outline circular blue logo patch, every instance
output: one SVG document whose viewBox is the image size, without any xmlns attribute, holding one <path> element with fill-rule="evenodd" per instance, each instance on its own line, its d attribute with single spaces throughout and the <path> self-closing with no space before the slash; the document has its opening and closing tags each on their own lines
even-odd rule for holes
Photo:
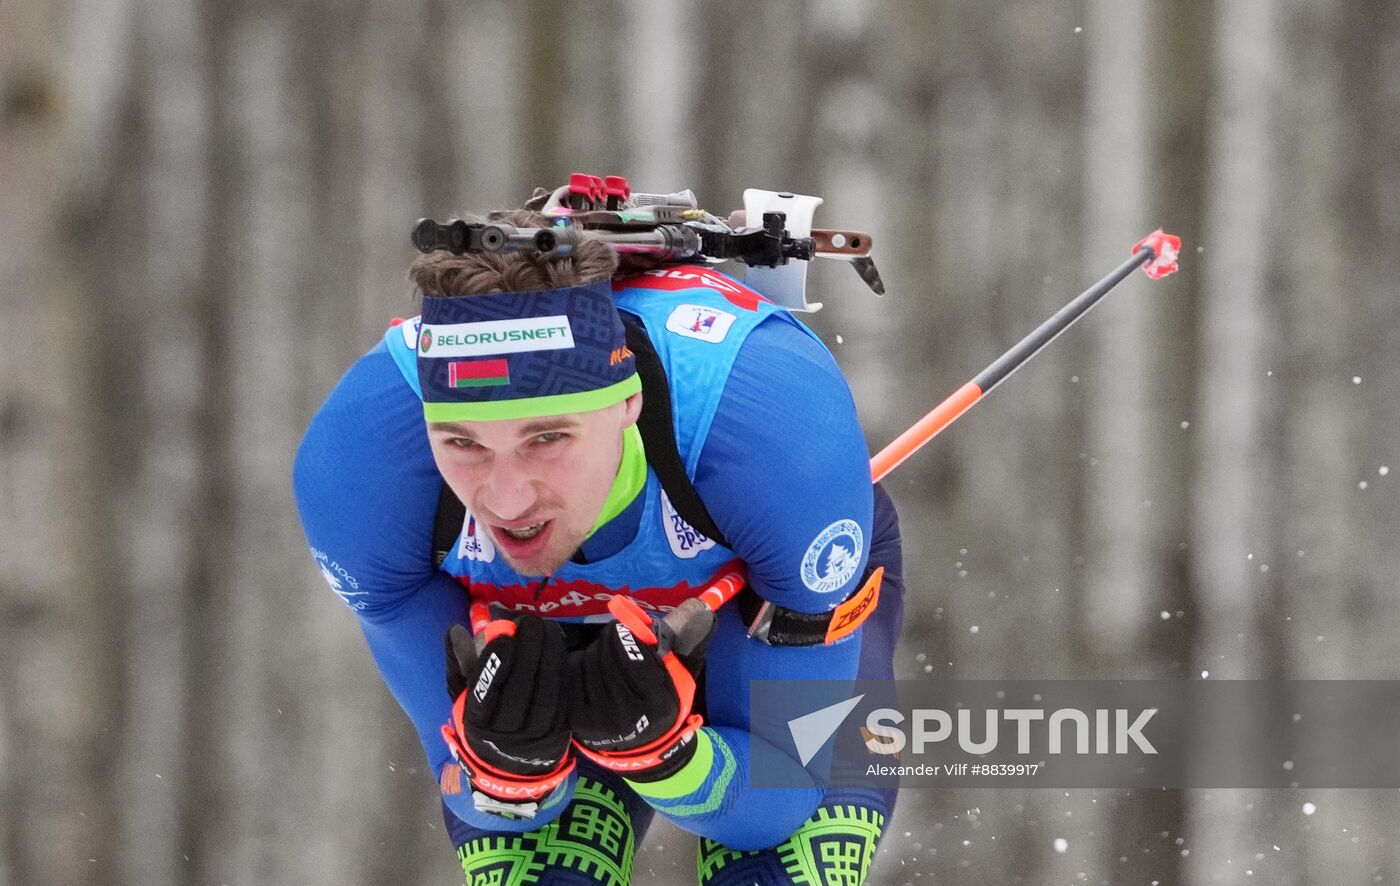
<svg viewBox="0 0 1400 886">
<path fill-rule="evenodd" d="M 817 593 L 831 593 L 846 585 L 855 574 L 859 564 L 863 548 L 863 536 L 859 523 L 850 519 L 841 519 L 829 525 L 810 544 L 804 555 L 801 566 L 801 576 L 805 586 Z"/>
</svg>

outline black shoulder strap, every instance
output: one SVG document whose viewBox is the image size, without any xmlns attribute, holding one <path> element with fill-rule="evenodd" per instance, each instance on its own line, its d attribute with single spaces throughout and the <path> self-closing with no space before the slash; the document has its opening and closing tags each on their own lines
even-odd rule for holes
<svg viewBox="0 0 1400 886">
<path fill-rule="evenodd" d="M 622 312 L 627 345 L 634 355 L 643 390 L 643 405 L 638 425 L 648 463 L 657 476 L 678 514 L 697 531 L 722 546 L 729 547 L 687 475 L 675 436 L 669 383 L 664 368 L 641 319 Z"/>
<path fill-rule="evenodd" d="M 432 541 L 432 563 L 435 568 L 441 565 L 457 543 L 461 535 L 466 517 L 466 509 L 444 481 L 441 485 L 434 525 Z"/>
<path fill-rule="evenodd" d="M 657 476 L 678 514 L 698 532 L 725 548 L 729 545 L 710 515 L 686 473 L 675 436 L 669 384 L 664 368 L 640 318 L 622 313 L 627 345 L 634 355 L 643 390 L 643 406 L 638 425 L 648 463 Z M 460 537 L 466 514 L 465 508 L 445 482 L 441 486 L 432 538 L 432 561 L 435 567 L 443 562 Z"/>
</svg>

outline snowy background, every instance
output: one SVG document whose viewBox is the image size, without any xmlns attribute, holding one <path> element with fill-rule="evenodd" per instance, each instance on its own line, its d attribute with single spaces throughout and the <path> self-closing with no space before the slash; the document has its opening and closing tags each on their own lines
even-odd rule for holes
<svg viewBox="0 0 1400 886">
<path fill-rule="evenodd" d="M 810 281 L 827 308 L 812 320 L 850 376 L 871 448 L 878 448 L 1162 226 L 1185 237 L 1181 274 L 1155 284 L 1138 275 L 887 482 L 903 517 L 910 599 L 898 671 L 908 678 L 1400 678 L 1400 364 L 1400 5 L 1390 0 L 860 2 L 450 2 L 423 0 L 4 0 L 0 23 L 0 884 L 450 884 L 460 879 L 413 733 L 379 681 L 353 621 L 308 557 L 289 497 L 290 458 L 308 419 L 345 367 L 413 304 L 405 274 L 413 219 L 513 204 L 572 171 L 625 174 L 642 190 L 693 188 L 712 211 L 736 209 L 746 186 L 824 195 L 819 222 L 870 230 L 890 294 L 877 300 L 840 264 L 816 264 Z M 904 791 L 873 880 L 893 884 L 1360 884 L 1400 882 L 1400 791 Z M 662 823 L 641 844 L 637 882 L 693 882 L 692 843 Z"/>
</svg>

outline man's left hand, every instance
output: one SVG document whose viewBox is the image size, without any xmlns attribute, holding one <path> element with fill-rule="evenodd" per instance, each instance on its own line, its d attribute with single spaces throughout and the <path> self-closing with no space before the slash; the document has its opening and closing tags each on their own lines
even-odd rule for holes
<svg viewBox="0 0 1400 886">
<path fill-rule="evenodd" d="M 661 620 L 652 619 L 628 598 L 618 597 L 609 607 L 619 620 L 609 623 L 591 645 L 569 655 L 568 675 L 569 719 L 578 750 L 598 764 L 636 781 L 655 781 L 680 770 L 694 753 L 694 735 L 702 719 L 692 712 L 696 678 L 703 665 L 706 648 L 716 625 L 714 613 L 698 599 L 688 600 Z"/>
</svg>

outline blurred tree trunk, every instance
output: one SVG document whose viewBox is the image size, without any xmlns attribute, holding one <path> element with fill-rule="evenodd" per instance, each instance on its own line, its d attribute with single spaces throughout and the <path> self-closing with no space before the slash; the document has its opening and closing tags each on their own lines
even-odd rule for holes
<svg viewBox="0 0 1400 886">
<path fill-rule="evenodd" d="M 1171 335 L 1191 330 L 1172 320 L 1188 312 L 1181 299 L 1187 288 L 1174 280 L 1169 289 L 1134 274 L 1098 309 L 1082 334 L 1093 341 L 1081 384 L 1084 394 L 1083 496 L 1079 555 L 1081 582 L 1078 672 L 1085 677 L 1143 679 L 1180 673 L 1185 647 L 1163 649 L 1151 639 L 1163 626 L 1162 611 L 1179 624 L 1180 575 L 1167 568 L 1185 537 L 1180 528 L 1186 505 L 1185 474 L 1163 470 L 1187 447 L 1173 417 L 1180 375 L 1191 375 L 1188 363 L 1163 358 L 1182 350 Z M 1154 34 L 1182 26 L 1162 23 L 1152 3 L 1088 3 L 1084 22 L 1086 113 L 1083 167 L 1084 193 L 1084 284 L 1117 266 L 1136 239 L 1161 224 L 1181 234 L 1177 221 L 1151 221 L 1155 192 L 1172 188 L 1156 164 L 1154 120 L 1169 78 L 1162 53 L 1151 52 Z M 1162 834 L 1178 835 L 1184 829 L 1184 806 L 1178 794 L 1124 791 L 1108 796 L 1092 821 L 1103 838 L 1096 854 L 1098 868 L 1173 882 L 1180 878 L 1180 854 L 1159 849 Z M 1147 857 L 1131 849 L 1148 848 Z"/>
<path fill-rule="evenodd" d="M 703 6 L 708 20 L 699 37 L 698 70 L 690 103 L 694 110 L 691 133 L 697 165 L 695 182 L 689 184 L 712 209 L 726 205 L 741 206 L 742 189 L 752 187 L 812 194 L 817 182 L 817 171 L 803 164 L 813 148 L 804 138 L 813 124 L 813 109 L 823 87 L 812 75 L 818 60 L 808 50 L 814 25 L 812 12 L 796 0 L 758 5 L 737 0 L 721 0 Z M 653 72 L 652 76 L 665 78 L 664 72 Z"/>
<path fill-rule="evenodd" d="M 1254 630 L 1255 592 L 1267 552 L 1255 549 L 1270 505 L 1268 467 L 1256 459 L 1260 447 L 1262 352 L 1271 312 L 1262 309 L 1276 192 L 1270 185 L 1280 177 L 1271 143 L 1274 83 L 1280 78 L 1276 2 L 1262 0 L 1258 5 L 1218 7 L 1214 49 L 1218 65 L 1218 99 L 1213 109 L 1207 173 L 1212 200 L 1207 218 L 1207 235 L 1212 248 L 1201 258 L 1207 290 L 1214 296 L 1203 304 L 1200 404 L 1198 491 L 1192 543 L 1197 581 L 1203 589 L 1198 663 L 1222 678 L 1259 674 L 1266 663 L 1258 650 L 1235 636 L 1241 629 Z"/>
<path fill-rule="evenodd" d="M 1264 354 L 1272 343 L 1269 335 L 1272 313 L 1264 303 L 1270 280 L 1268 262 L 1276 237 L 1277 183 L 1286 179 L 1273 146 L 1277 107 L 1275 96 L 1285 57 L 1281 50 L 1278 2 L 1262 0 L 1256 3 L 1217 5 L 1212 50 L 1218 84 L 1211 109 L 1206 178 L 1209 197 L 1205 234 L 1209 247 L 1201 257 L 1204 286 L 1210 297 L 1202 304 L 1199 419 L 1194 437 L 1198 450 L 1191 538 L 1192 563 L 1200 606 L 1195 661 L 1202 677 L 1234 679 L 1264 676 L 1272 663 L 1253 639 L 1259 626 L 1260 596 L 1274 586 L 1266 571 L 1275 551 L 1264 541 L 1271 537 L 1273 454 L 1263 435 L 1267 404 Z M 1184 865 L 1192 881 L 1202 882 L 1227 859 L 1245 858 L 1254 843 L 1239 791 L 1204 791 L 1196 793 L 1190 812 L 1192 846 Z"/>
<path fill-rule="evenodd" d="M 189 794 L 200 763 L 190 757 L 199 735 L 186 730 L 193 720 L 209 713 L 189 689 L 200 673 L 186 665 L 192 658 L 208 669 L 214 647 L 191 648 L 203 629 L 198 614 L 203 590 L 198 563 L 206 542 L 219 538 L 217 509 L 208 507 L 208 372 L 217 370 L 204 352 L 207 260 L 204 232 L 212 198 L 207 121 L 210 75 L 198 11 L 187 3 L 166 1 L 133 9 L 134 49 L 124 133 L 127 142 L 121 175 L 134 186 L 124 201 L 110 207 L 113 224 L 123 224 L 133 241 L 130 263 L 110 269 L 88 259 L 87 268 L 95 281 L 110 273 L 117 283 L 114 292 L 101 285 L 92 293 L 116 319 L 108 345 L 130 365 L 127 397 L 102 403 L 107 425 L 121 434 L 128 465 L 121 473 L 120 516 L 111 527 L 120 549 L 125 688 L 124 753 L 116 770 L 122 804 L 117 820 L 122 832 L 121 872 L 126 882 L 176 883 L 191 872 L 170 838 L 184 828 Z"/>
<path fill-rule="evenodd" d="M 105 342 L 123 331 L 112 302 L 125 294 L 121 283 L 100 272 L 92 257 L 100 254 L 105 268 L 130 269 L 135 240 L 106 209 L 129 194 L 117 171 L 132 143 L 116 138 L 131 83 L 125 78 L 135 54 L 127 4 L 110 3 L 73 28 L 52 6 L 25 2 L 0 9 L 0 242 L 0 285 L 7 307 L 0 337 L 0 622 L 0 854 L 0 880 L 16 883 L 111 882 L 119 877 L 121 835 L 117 815 L 122 799 L 114 776 L 125 748 L 122 733 L 126 682 L 122 673 L 123 567 L 113 496 L 133 443 L 109 420 L 132 383 L 127 361 Z M 87 185 L 88 202 L 64 201 L 70 179 Z"/>
<path fill-rule="evenodd" d="M 622 105 L 614 111 L 620 125 L 613 128 L 623 144 L 629 162 L 616 168 L 626 170 L 635 190 L 669 192 L 687 187 L 699 188 L 696 154 L 698 147 L 692 122 L 713 99 L 702 91 L 697 43 L 699 34 L 712 25 L 713 16 L 700 13 L 703 8 L 677 0 L 640 0 L 629 3 L 621 44 L 628 48 L 616 61 L 621 82 L 618 95 L 612 97 Z M 728 195 L 696 191 L 709 202 Z"/>
<path fill-rule="evenodd" d="M 441 158 L 450 174 L 442 190 L 426 192 L 419 214 L 444 217 L 463 212 L 519 205 L 534 186 L 551 186 L 558 172 L 548 170 L 548 179 L 533 180 L 538 171 L 527 167 L 536 152 L 521 141 L 533 137 L 523 124 L 525 101 L 518 66 L 509 60 L 518 54 L 517 45 L 530 35 L 513 3 L 475 3 L 468 14 L 461 14 L 456 4 L 434 5 L 434 32 L 442 34 L 440 50 L 425 66 L 426 93 L 438 98 L 446 125 L 440 132 L 455 149 Z"/>
<path fill-rule="evenodd" d="M 1400 263 L 1391 249 L 1376 247 L 1400 235 L 1394 208 L 1400 198 L 1400 139 L 1392 122 L 1400 111 L 1400 57 L 1393 51 L 1400 36 L 1400 11 L 1391 3 L 1290 2 L 1283 3 L 1281 28 L 1291 48 L 1280 142 L 1291 170 L 1280 192 L 1276 243 L 1285 244 L 1266 310 L 1278 317 L 1279 355 L 1271 364 L 1271 436 L 1277 440 L 1282 463 L 1271 574 L 1275 584 L 1262 638 L 1279 651 L 1278 675 L 1296 679 L 1394 679 L 1400 669 L 1400 632 L 1376 627 L 1390 622 L 1400 558 L 1393 536 L 1400 509 L 1394 491 L 1396 428 L 1400 426 L 1400 369 L 1393 358 L 1400 340 L 1400 306 L 1394 298 Z M 1259 799 L 1257 815 L 1294 818 L 1303 799 L 1314 802 L 1318 811 L 1293 845 L 1286 847 L 1298 882 L 1386 882 L 1400 874 L 1400 853 L 1393 829 L 1400 801 L 1395 791 L 1332 791 Z"/>
<path fill-rule="evenodd" d="M 1083 550 L 1084 667 L 1087 671 L 1140 677 L 1152 672 L 1152 664 L 1143 654 L 1143 636 L 1155 617 L 1156 579 L 1149 569 L 1156 536 L 1150 481 L 1161 438 L 1150 379 L 1155 376 L 1151 300 L 1139 276 L 1122 283 L 1123 290 L 1099 308 L 1084 336 L 1093 339 L 1094 362 L 1085 364 L 1085 445 L 1091 461 L 1086 473 Z M 1152 172 L 1148 122 L 1152 57 L 1148 51 L 1151 6 L 1144 0 L 1089 5 L 1084 28 L 1086 109 L 1083 169 L 1085 277 L 1097 277 L 1121 262 L 1127 248 L 1148 230 L 1147 213 Z"/>
</svg>

